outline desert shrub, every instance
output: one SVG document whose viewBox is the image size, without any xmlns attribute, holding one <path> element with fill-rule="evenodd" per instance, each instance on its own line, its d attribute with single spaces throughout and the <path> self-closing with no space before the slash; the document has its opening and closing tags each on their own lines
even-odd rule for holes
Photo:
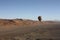
<svg viewBox="0 0 60 40">
<path fill-rule="evenodd" d="M 26 40 L 30 40 L 30 38 L 26 38 Z"/>
<path fill-rule="evenodd" d="M 16 20 L 20 20 L 23 21 L 23 19 L 20 19 L 16 18 Z"/>
<path fill-rule="evenodd" d="M 48 40 L 52 40 L 54 39 L 50 39 Z"/>
<path fill-rule="evenodd" d="M 41 16 L 38 16 L 38 20 L 41 22 L 42 19 Z"/>
<path fill-rule="evenodd" d="M 42 40 L 40 39 L 35 39 L 38 40 Z"/>
</svg>

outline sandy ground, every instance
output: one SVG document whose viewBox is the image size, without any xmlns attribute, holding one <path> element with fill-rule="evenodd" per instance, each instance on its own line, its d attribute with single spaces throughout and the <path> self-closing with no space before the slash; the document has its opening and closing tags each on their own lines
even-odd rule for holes
<svg viewBox="0 0 60 40">
<path fill-rule="evenodd" d="M 38 21 L 28 20 L 14 19 L 12 20 L 0 19 L 0 40 L 60 40 L 60 22 L 50 21 L 44 21 L 40 22 Z"/>
</svg>

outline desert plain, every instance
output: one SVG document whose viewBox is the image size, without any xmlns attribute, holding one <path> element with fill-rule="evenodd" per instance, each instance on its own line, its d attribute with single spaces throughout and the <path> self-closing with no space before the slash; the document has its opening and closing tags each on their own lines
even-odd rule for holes
<svg viewBox="0 0 60 40">
<path fill-rule="evenodd" d="M 30 20 L 16 19 L 0 19 L 0 40 L 60 40 L 60 21 L 44 21 L 40 22 L 38 21 Z"/>
</svg>

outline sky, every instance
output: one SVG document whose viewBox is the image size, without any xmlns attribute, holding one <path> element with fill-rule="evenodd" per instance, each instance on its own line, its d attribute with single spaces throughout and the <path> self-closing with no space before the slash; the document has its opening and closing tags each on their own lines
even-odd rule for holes
<svg viewBox="0 0 60 40">
<path fill-rule="evenodd" d="M 13 18 L 17 18 L 28 19 L 37 20 L 38 15 L 39 16 L 42 16 L 42 20 L 60 20 L 60 0 L 0 0 L 0 18 L 2 18 L 6 19 L 7 18 L 8 19 Z"/>
</svg>

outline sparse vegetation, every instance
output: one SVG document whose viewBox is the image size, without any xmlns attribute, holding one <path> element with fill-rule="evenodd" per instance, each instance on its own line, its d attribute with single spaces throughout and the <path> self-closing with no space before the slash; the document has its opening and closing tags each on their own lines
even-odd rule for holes
<svg viewBox="0 0 60 40">
<path fill-rule="evenodd" d="M 41 22 L 42 19 L 41 16 L 38 16 L 38 20 Z"/>
</svg>

